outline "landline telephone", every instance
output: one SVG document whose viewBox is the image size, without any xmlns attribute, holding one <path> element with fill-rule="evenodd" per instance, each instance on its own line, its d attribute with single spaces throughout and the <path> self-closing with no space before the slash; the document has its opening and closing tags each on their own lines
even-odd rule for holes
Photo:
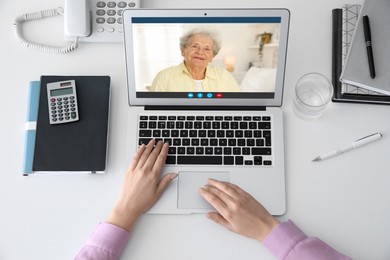
<svg viewBox="0 0 390 260">
<path fill-rule="evenodd" d="M 46 10 L 38 12 L 25 14 L 19 16 L 15 19 L 14 24 L 15 32 L 21 44 L 27 47 L 44 51 L 58 53 L 69 53 L 78 47 L 78 42 L 123 42 L 123 27 L 122 14 L 125 9 L 134 8 L 140 8 L 140 0 L 65 0 L 64 5 L 64 10 L 60 7 L 55 9 Z M 49 46 L 31 42 L 25 39 L 23 35 L 22 25 L 24 22 L 52 17 L 51 16 L 64 15 L 64 36 L 67 41 L 73 41 L 73 43 L 64 47 Z"/>
</svg>

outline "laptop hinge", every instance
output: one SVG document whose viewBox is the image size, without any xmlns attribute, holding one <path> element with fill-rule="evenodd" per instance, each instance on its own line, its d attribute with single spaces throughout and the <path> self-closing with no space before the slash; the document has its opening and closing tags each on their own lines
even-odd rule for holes
<svg viewBox="0 0 390 260">
<path fill-rule="evenodd" d="M 212 111 L 225 110 L 242 111 L 246 111 L 244 110 L 251 111 L 265 111 L 267 107 L 263 106 L 145 106 L 145 110 L 191 110 Z"/>
</svg>

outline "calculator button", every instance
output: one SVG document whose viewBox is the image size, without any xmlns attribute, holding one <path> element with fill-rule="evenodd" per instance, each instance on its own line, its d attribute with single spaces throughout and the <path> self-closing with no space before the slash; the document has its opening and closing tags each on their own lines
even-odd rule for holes
<svg viewBox="0 0 390 260">
<path fill-rule="evenodd" d="M 73 119 L 77 117 L 76 112 L 72 112 L 71 115 L 72 120 Z"/>
<path fill-rule="evenodd" d="M 127 5 L 129 5 L 129 7 L 135 7 L 136 4 L 133 2 L 131 2 Z"/>
</svg>

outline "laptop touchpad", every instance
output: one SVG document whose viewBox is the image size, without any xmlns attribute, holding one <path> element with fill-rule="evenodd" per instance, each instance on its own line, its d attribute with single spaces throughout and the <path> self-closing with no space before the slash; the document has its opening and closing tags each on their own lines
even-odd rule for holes
<svg viewBox="0 0 390 260">
<path fill-rule="evenodd" d="M 178 209 L 213 209 L 213 207 L 206 201 L 202 197 L 199 192 L 199 189 L 207 184 L 209 178 L 215 179 L 221 181 L 230 181 L 230 172 L 223 172 L 189 171 L 183 171 L 179 172 L 178 179 Z"/>
</svg>

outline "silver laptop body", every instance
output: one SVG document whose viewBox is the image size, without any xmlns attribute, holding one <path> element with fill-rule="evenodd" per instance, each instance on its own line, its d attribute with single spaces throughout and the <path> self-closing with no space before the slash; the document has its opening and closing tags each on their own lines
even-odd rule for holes
<svg viewBox="0 0 390 260">
<path fill-rule="evenodd" d="M 208 177 L 236 184 L 248 192 L 259 201 L 274 215 L 283 215 L 286 209 L 285 186 L 283 121 L 281 106 L 282 102 L 289 22 L 289 11 L 284 9 L 133 9 L 124 11 L 123 17 L 129 103 L 126 149 L 127 158 L 130 160 L 141 143 L 154 138 L 172 143 L 169 157 L 162 173 L 175 172 L 179 174 L 160 199 L 148 212 L 158 214 L 187 214 L 208 212 L 211 208 L 201 197 L 198 190 L 207 183 Z M 228 86 L 221 86 L 221 90 L 212 91 L 189 89 L 183 86 L 183 91 L 171 90 L 162 91 L 155 88 L 155 76 L 166 68 L 176 67 L 183 63 L 179 42 L 180 36 L 193 29 L 213 31 L 222 42 L 221 49 L 210 65 L 220 70 L 227 70 L 237 83 L 239 91 L 226 91 Z M 248 140 L 244 138 L 249 137 L 254 140 Z"/>
</svg>

